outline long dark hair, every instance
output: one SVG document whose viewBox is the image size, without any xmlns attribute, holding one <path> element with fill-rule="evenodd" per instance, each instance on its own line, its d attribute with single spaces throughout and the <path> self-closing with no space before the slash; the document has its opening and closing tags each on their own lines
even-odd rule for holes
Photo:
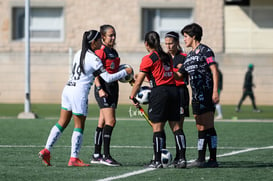
<svg viewBox="0 0 273 181">
<path fill-rule="evenodd" d="M 115 35 L 116 37 L 116 32 L 114 27 L 112 25 L 108 24 L 105 24 L 100 26 L 100 31 L 101 35 L 105 36 L 107 32 L 108 29 L 113 29 L 114 33 L 115 31 Z M 113 46 L 116 44 L 115 42 Z"/>
<path fill-rule="evenodd" d="M 160 38 L 157 32 L 153 31 L 149 31 L 151 32 L 146 33 L 145 38 L 145 42 L 147 42 L 148 46 L 151 48 L 155 49 L 157 52 L 160 58 L 164 64 L 170 65 L 170 56 L 165 52 L 163 50 L 160 43 Z"/>
<path fill-rule="evenodd" d="M 82 40 L 82 46 L 80 60 L 80 67 L 81 71 L 85 74 L 84 67 L 84 63 L 86 52 L 89 50 L 94 51 L 91 47 L 91 43 L 94 41 L 96 41 L 101 38 L 101 36 L 100 32 L 99 32 L 95 30 L 92 30 L 84 32 Z"/>
</svg>

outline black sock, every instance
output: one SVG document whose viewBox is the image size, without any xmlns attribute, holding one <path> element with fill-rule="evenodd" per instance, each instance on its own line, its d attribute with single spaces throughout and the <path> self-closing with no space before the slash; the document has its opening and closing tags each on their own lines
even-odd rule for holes
<svg viewBox="0 0 273 181">
<path fill-rule="evenodd" d="M 198 131 L 198 161 L 205 161 L 206 149 L 206 138 L 205 140 L 206 136 L 206 130 L 202 131 Z"/>
<path fill-rule="evenodd" d="M 162 147 L 165 140 L 164 139 L 164 132 L 162 131 L 158 132 L 154 132 L 153 137 L 153 145 L 154 149 L 155 161 L 160 162 L 161 162 L 161 159 Z"/>
<path fill-rule="evenodd" d="M 111 137 L 113 129 L 114 128 L 108 125 L 105 125 L 103 132 L 104 149 L 104 153 L 105 157 L 111 156 L 110 155 L 110 145 Z"/>
<path fill-rule="evenodd" d="M 210 153 L 210 160 L 212 161 L 216 161 L 216 157 L 217 145 L 217 136 L 215 128 L 211 128 L 205 131 L 207 132 L 206 137 L 207 140 Z"/>
<path fill-rule="evenodd" d="M 164 128 L 163 131 L 163 136 L 162 134 L 163 138 L 163 142 L 162 149 L 166 149 L 166 134 Z"/>
<path fill-rule="evenodd" d="M 184 133 L 182 129 L 180 129 L 174 132 L 174 133 L 176 145 L 176 158 L 178 159 L 182 159 L 186 160 L 185 154 L 186 152 L 186 139 Z"/>
<path fill-rule="evenodd" d="M 101 128 L 97 127 L 96 130 L 94 138 L 95 152 L 93 153 L 97 154 L 101 154 L 102 139 L 102 134 L 103 128 Z"/>
</svg>

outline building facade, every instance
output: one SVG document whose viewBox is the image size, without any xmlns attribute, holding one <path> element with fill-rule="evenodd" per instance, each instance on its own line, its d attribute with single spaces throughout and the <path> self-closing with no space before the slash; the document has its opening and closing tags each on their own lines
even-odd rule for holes
<svg viewBox="0 0 273 181">
<path fill-rule="evenodd" d="M 269 79 L 267 75 L 260 76 L 259 71 L 267 70 L 272 78 L 272 44 L 262 41 L 264 33 L 269 34 L 273 32 L 273 27 L 267 16 L 262 13 L 265 9 L 270 18 L 273 14 L 273 3 L 269 0 L 252 0 L 246 1 L 242 4 L 234 4 L 216 0 L 114 0 L 91 0 L 31 0 L 30 32 L 31 38 L 30 48 L 31 52 L 30 60 L 31 80 L 31 102 L 38 103 L 60 103 L 62 89 L 69 77 L 73 55 L 81 46 L 81 41 L 83 32 L 90 29 L 98 29 L 101 24 L 111 24 L 115 27 L 117 34 L 116 48 L 120 54 L 121 62 L 132 65 L 137 73 L 140 60 L 146 53 L 143 40 L 145 32 L 155 29 L 164 39 L 164 34 L 168 31 L 179 31 L 187 24 L 196 22 L 202 25 L 204 33 L 202 43 L 209 45 L 215 52 L 224 75 L 224 89 L 222 100 L 224 104 L 235 104 L 239 100 L 244 73 L 248 63 L 255 63 L 260 56 L 255 73 L 257 81 Z M 0 103 L 23 103 L 25 98 L 25 66 L 24 19 L 24 0 L 0 0 L 0 69 L 2 74 L 1 79 L 2 85 L 0 89 Z M 129 103 L 128 96 L 131 89 L 129 85 L 120 83 L 120 103 Z M 270 90 L 272 93 L 273 87 L 268 85 L 265 92 L 264 85 L 257 82 L 257 93 L 263 97 L 268 97 Z M 259 98 L 257 103 L 266 104 L 272 104 L 273 100 Z M 93 89 L 90 93 L 90 102 L 94 104 Z M 181 37 L 181 44 L 183 47 L 183 37 Z M 265 36 L 269 42 L 271 37 Z M 161 44 L 164 48 L 164 40 Z M 232 77 L 232 81 L 227 77 Z"/>
</svg>

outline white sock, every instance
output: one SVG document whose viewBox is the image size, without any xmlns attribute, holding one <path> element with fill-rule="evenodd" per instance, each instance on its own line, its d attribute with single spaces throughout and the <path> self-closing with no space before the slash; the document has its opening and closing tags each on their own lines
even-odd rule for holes
<svg viewBox="0 0 273 181">
<path fill-rule="evenodd" d="M 53 146 L 59 138 L 60 137 L 62 133 L 60 129 L 55 125 L 54 125 L 51 130 L 49 135 L 47 141 L 45 148 L 49 150 L 49 151 L 51 150 Z"/>
<path fill-rule="evenodd" d="M 218 116 L 222 116 L 222 112 L 221 105 L 220 104 L 216 104 L 216 108 L 218 115 Z"/>
<path fill-rule="evenodd" d="M 77 131 L 74 130 L 76 129 L 74 129 L 71 140 L 71 157 L 78 158 L 79 158 L 79 154 L 81 147 L 83 139 L 83 134 L 81 132 Z M 77 129 L 79 129 L 78 127 Z"/>
</svg>

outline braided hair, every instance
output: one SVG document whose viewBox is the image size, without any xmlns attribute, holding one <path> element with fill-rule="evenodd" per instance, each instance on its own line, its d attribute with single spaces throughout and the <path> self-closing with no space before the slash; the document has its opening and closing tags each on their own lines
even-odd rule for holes
<svg viewBox="0 0 273 181">
<path fill-rule="evenodd" d="M 84 63 L 86 52 L 89 50 L 94 51 L 91 47 L 91 43 L 94 41 L 96 41 L 101 38 L 101 36 L 100 32 L 99 32 L 95 30 L 92 30 L 84 32 L 82 42 L 82 46 L 80 58 L 80 65 L 81 73 L 82 71 L 85 75 L 84 67 Z"/>
<path fill-rule="evenodd" d="M 165 52 L 163 50 L 160 43 L 160 38 L 157 32 L 153 31 L 149 31 L 151 32 L 146 33 L 145 38 L 145 42 L 147 42 L 148 46 L 151 48 L 155 49 L 157 52 L 160 58 L 164 64 L 169 65 L 170 65 L 170 59 L 171 61 L 170 55 L 169 55 Z"/>
</svg>

